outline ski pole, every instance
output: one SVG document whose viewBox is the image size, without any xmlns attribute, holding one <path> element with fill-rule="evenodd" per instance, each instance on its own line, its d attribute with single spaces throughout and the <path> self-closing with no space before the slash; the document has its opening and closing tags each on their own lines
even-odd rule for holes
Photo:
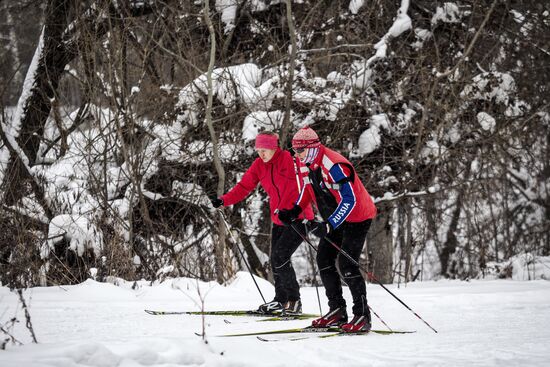
<svg viewBox="0 0 550 367">
<path fill-rule="evenodd" d="M 322 309 L 319 292 L 319 289 L 317 281 L 317 267 L 315 266 L 314 259 L 312 251 L 312 247 L 317 253 L 317 249 L 313 246 L 310 246 L 309 251 L 309 255 L 312 262 L 313 270 L 314 272 L 313 277 L 314 275 L 313 281 L 316 291 L 316 292 L 318 303 L 320 313 L 321 317 L 323 314 Z M 303 236 L 298 231 L 298 233 L 302 239 L 307 238 L 308 234 L 307 236 L 308 231 L 307 227 L 304 223 L 306 234 L 307 235 Z M 294 227 L 292 228 L 296 231 Z"/>
<path fill-rule="evenodd" d="M 318 275 L 317 268 L 314 264 L 314 284 L 315 286 L 318 303 L 319 308 L 321 317 L 323 315 L 321 303 L 320 299 L 319 290 L 317 279 L 317 273 Z M 311 259 L 312 259 L 313 262 L 313 255 L 310 248 L 309 250 Z"/>
<path fill-rule="evenodd" d="M 373 280 L 397 300 L 405 307 L 410 311 L 418 318 L 422 321 L 430 328 L 436 333 L 439 333 L 433 327 L 415 312 L 400 299 L 393 293 L 387 288 L 376 278 L 372 272 L 366 272 L 369 279 Z"/>
<path fill-rule="evenodd" d="M 389 331 L 393 331 L 386 323 L 374 310 L 369 304 L 368 306 L 367 306 L 370 310 L 382 323 L 383 324 L 387 327 Z"/>
<path fill-rule="evenodd" d="M 294 172 L 299 194 L 302 190 L 301 183 L 299 176 L 299 172 L 297 163 L 297 159 L 291 151 L 291 155 L 293 156 L 293 162 Z M 321 317 L 323 315 L 319 292 L 317 281 L 317 270 L 314 264 L 314 283 L 316 290 L 317 298 Z M 311 251 L 311 247 L 310 249 L 310 256 L 313 263 L 313 257 Z M 306 238 L 307 236 L 307 226 L 306 228 Z M 280 212 L 277 208 L 276 213 Z"/>
<path fill-rule="evenodd" d="M 397 300 L 406 308 L 414 314 L 418 318 L 422 321 L 431 329 L 436 333 L 438 332 L 434 328 L 415 312 L 399 298 L 379 281 L 372 273 L 365 269 L 354 259 L 346 252 L 331 240 L 326 237 L 324 239 L 334 247 L 352 263 L 360 269 L 366 272 L 370 279 L 371 278 L 379 285 Z M 308 239 L 302 236 L 303 240 L 307 242 L 309 245 L 314 247 Z M 297 231 L 292 222 L 291 226 Z"/>
<path fill-rule="evenodd" d="M 231 237 L 242 258 L 244 263 L 248 270 L 257 289 L 260 294 L 264 304 L 267 303 L 255 279 L 250 266 L 242 251 L 239 246 L 237 241 L 233 235 L 233 234 L 229 225 L 221 208 L 219 210 L 220 216 L 225 225 L 225 226 Z"/>
</svg>

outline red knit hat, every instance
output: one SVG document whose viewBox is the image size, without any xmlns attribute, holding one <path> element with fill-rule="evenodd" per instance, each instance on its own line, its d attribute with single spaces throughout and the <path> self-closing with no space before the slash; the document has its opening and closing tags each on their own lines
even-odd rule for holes
<svg viewBox="0 0 550 367">
<path fill-rule="evenodd" d="M 305 148 L 312 148 L 319 147 L 321 144 L 318 136 L 315 131 L 308 126 L 307 126 L 297 131 L 292 140 L 292 147 L 296 149 Z"/>
<path fill-rule="evenodd" d="M 278 135 L 276 134 L 269 134 L 261 133 L 259 134 L 258 134 L 255 140 L 255 148 L 258 149 L 265 149 L 276 150 L 278 147 Z"/>
</svg>

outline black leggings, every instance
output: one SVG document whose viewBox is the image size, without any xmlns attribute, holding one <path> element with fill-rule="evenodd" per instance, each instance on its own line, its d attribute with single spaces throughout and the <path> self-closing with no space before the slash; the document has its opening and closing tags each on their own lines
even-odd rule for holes
<svg viewBox="0 0 550 367">
<path fill-rule="evenodd" d="M 303 240 L 297 232 L 290 226 L 282 226 L 273 224 L 272 231 L 270 261 L 275 284 L 275 295 L 274 300 L 283 303 L 300 299 L 299 285 L 296 279 L 296 275 L 291 262 L 291 257 Z M 303 224 L 295 223 L 293 226 L 305 236 L 305 229 Z"/>
<path fill-rule="evenodd" d="M 326 239 L 322 239 L 319 244 L 317 256 L 317 263 L 329 303 L 330 310 L 340 307 L 346 307 L 346 303 L 343 297 L 341 281 L 336 266 L 337 258 L 340 271 L 351 292 L 353 300 L 353 315 L 368 315 L 368 309 L 366 295 L 366 285 L 359 268 L 343 255 L 331 244 Z M 345 222 L 330 235 L 329 239 L 358 262 L 360 257 L 371 222 L 371 219 L 357 223 Z"/>
</svg>

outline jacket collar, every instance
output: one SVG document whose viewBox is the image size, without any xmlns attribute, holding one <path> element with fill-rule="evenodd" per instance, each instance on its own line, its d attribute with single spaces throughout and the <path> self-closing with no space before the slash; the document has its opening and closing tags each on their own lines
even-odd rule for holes
<svg viewBox="0 0 550 367">
<path fill-rule="evenodd" d="M 260 159 L 262 158 L 258 158 L 263 164 L 268 165 L 275 163 L 282 155 L 282 149 L 279 147 L 278 147 L 275 152 L 275 153 L 271 159 L 267 162 L 262 162 L 264 161 Z"/>
</svg>

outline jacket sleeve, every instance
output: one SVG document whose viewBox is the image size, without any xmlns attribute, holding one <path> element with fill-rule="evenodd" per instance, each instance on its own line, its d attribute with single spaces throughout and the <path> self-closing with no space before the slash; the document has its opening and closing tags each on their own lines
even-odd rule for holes
<svg viewBox="0 0 550 367">
<path fill-rule="evenodd" d="M 296 205 L 298 205 L 304 210 L 310 205 L 312 200 L 311 187 L 308 175 L 309 170 L 304 165 L 300 164 L 298 166 L 298 170 L 300 174 L 300 179 L 301 189 L 299 193 L 298 197 L 296 201 Z"/>
<path fill-rule="evenodd" d="M 257 159 L 245 173 L 242 178 L 230 191 L 223 195 L 221 197 L 224 203 L 224 206 L 228 206 L 233 205 L 241 201 L 249 195 L 251 191 L 255 189 L 259 181 L 259 178 L 257 172 Z"/>
<path fill-rule="evenodd" d="M 304 186 L 301 191 L 296 202 L 296 205 L 299 205 L 302 209 L 303 211 L 311 204 L 312 198 L 309 186 Z"/>
<path fill-rule="evenodd" d="M 294 205 L 298 195 L 299 189 L 298 178 L 295 173 L 296 171 L 294 161 L 288 152 L 283 152 L 283 156 L 280 162 L 280 165 L 276 167 L 278 171 L 276 183 L 274 182 L 277 192 L 280 193 L 280 200 L 278 204 L 278 209 L 291 209 Z"/>
<path fill-rule="evenodd" d="M 344 222 L 355 206 L 357 202 L 356 194 L 350 181 L 352 173 L 349 168 L 340 164 L 336 164 L 330 169 L 329 174 L 335 183 L 343 182 L 340 186 L 338 193 L 340 196 L 341 200 L 339 204 L 328 220 L 332 227 L 336 228 Z"/>
</svg>

